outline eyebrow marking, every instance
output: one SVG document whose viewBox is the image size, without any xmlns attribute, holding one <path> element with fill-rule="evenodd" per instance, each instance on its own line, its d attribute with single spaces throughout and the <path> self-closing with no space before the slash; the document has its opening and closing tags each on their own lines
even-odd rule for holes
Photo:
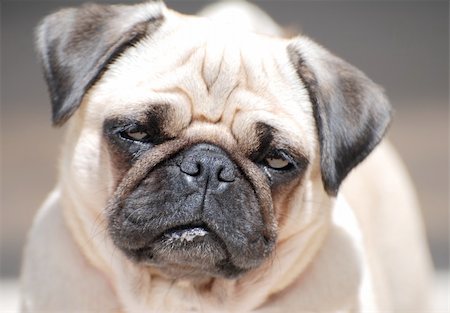
<svg viewBox="0 0 450 313">
<path fill-rule="evenodd" d="M 275 129 L 271 126 L 262 122 L 258 122 L 255 124 L 255 128 L 257 140 L 257 145 L 250 155 L 251 159 L 257 162 L 261 160 L 269 151 L 274 138 Z"/>
<path fill-rule="evenodd" d="M 175 86 L 166 88 L 162 88 L 158 89 L 159 88 L 152 89 L 154 92 L 159 93 L 169 93 L 178 94 L 187 101 L 189 109 L 189 124 L 191 123 L 192 119 L 192 115 L 194 111 L 194 100 L 190 93 L 184 89 L 182 85 L 179 86 Z"/>
</svg>

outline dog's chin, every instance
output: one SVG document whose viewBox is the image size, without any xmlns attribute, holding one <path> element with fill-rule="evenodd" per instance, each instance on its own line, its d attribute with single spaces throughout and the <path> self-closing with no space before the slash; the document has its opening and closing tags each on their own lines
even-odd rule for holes
<svg viewBox="0 0 450 313">
<path fill-rule="evenodd" d="M 238 267 L 233 264 L 230 259 L 230 255 L 222 239 L 204 225 L 190 226 L 179 227 L 165 231 L 149 244 L 143 247 L 135 249 L 122 249 L 131 260 L 145 267 L 152 267 L 159 270 L 169 277 L 176 279 L 201 279 L 209 277 L 236 278 L 249 270 Z"/>
</svg>

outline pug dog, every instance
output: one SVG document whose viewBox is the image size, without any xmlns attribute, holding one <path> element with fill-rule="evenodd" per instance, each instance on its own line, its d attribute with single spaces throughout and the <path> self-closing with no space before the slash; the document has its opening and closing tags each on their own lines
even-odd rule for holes
<svg viewBox="0 0 450 313">
<path fill-rule="evenodd" d="M 391 108 L 381 88 L 354 67 L 303 35 L 285 39 L 280 28 L 265 13 L 245 2 L 224 2 L 204 10 L 201 17 L 183 15 L 168 9 L 160 0 L 134 5 L 85 5 L 61 10 L 45 18 L 37 29 L 37 47 L 51 98 L 54 126 L 68 125 L 60 161 L 58 184 L 38 213 L 30 233 L 22 267 L 22 312 L 409 312 L 420 312 L 428 290 L 429 262 L 412 187 L 398 157 L 383 139 L 391 117 Z"/>
</svg>

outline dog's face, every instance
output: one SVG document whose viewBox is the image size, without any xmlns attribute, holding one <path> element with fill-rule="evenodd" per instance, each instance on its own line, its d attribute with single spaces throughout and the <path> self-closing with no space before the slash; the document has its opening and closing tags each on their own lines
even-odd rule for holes
<svg viewBox="0 0 450 313">
<path fill-rule="evenodd" d="M 109 235 L 113 242 L 132 262 L 157 268 L 174 277 L 220 276 L 231 278 L 258 267 L 276 250 L 279 234 L 302 209 L 305 194 L 312 185 L 333 198 L 347 173 L 368 154 L 381 139 L 389 120 L 389 109 L 380 89 L 357 70 L 305 38 L 286 40 L 248 33 L 213 24 L 208 20 L 183 16 L 168 10 L 158 1 L 136 6 L 89 6 L 61 11 L 47 18 L 40 26 L 38 44 L 52 98 L 55 124 L 62 124 L 72 115 L 68 149 L 73 156 L 63 166 L 70 167 L 71 182 L 79 186 L 80 195 L 98 204 L 89 209 L 106 221 Z M 322 212 L 311 210 L 305 219 L 311 219 Z"/>
</svg>

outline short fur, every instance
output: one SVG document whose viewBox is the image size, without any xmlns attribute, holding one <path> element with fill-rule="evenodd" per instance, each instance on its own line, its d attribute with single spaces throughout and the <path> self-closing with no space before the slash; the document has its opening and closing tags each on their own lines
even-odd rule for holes
<svg viewBox="0 0 450 313">
<path fill-rule="evenodd" d="M 131 6 L 89 6 L 63 10 L 45 18 L 38 30 L 38 48 L 52 99 L 54 124 L 69 123 L 60 165 L 60 182 L 40 211 L 31 230 L 23 266 L 22 310 L 26 312 L 44 311 L 157 312 L 390 312 L 420 310 L 428 273 L 429 264 L 411 187 L 393 152 L 383 143 L 363 162 L 380 141 L 389 123 L 390 107 L 381 89 L 356 69 L 303 36 L 287 39 L 274 36 L 283 32 L 268 17 L 247 3 L 224 4 L 203 11 L 217 20 L 185 16 L 167 9 L 160 1 Z M 234 25 L 218 22 L 236 9 L 243 13 Z M 384 188 L 387 181 L 396 181 L 394 195 Z M 414 275 L 401 267 L 414 259 Z M 187 242 L 176 238 L 195 233 L 202 234 Z M 354 174 L 346 177 L 361 161 Z M 385 241 L 389 236 L 400 240 Z"/>
</svg>

